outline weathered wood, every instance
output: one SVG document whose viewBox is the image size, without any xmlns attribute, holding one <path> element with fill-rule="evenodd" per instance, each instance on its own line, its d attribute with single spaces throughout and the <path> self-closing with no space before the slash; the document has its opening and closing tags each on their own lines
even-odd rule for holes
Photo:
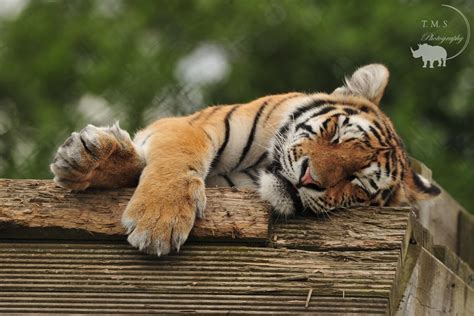
<svg viewBox="0 0 474 316">
<path fill-rule="evenodd" d="M 371 250 L 400 249 L 405 236 L 411 208 L 386 208 L 363 207 L 334 211 L 322 217 L 316 218 L 310 215 L 282 220 L 272 223 L 270 242 L 275 247 L 284 247 L 323 251 L 328 250 Z"/>
<path fill-rule="evenodd" d="M 0 180 L 0 224 L 3 228 L 0 232 L 0 238 L 16 238 L 67 239 L 107 239 L 106 236 L 119 236 L 124 234 L 124 230 L 120 224 L 120 215 L 134 190 L 128 189 L 109 191 L 87 191 L 83 193 L 72 193 L 57 187 L 49 181 L 27 180 Z M 367 208 L 338 210 L 322 217 L 308 215 L 294 218 L 277 220 L 273 223 L 270 240 L 271 246 L 318 250 L 366 250 L 399 249 L 403 240 L 410 212 L 410 208 Z M 261 202 L 253 192 L 231 189 L 207 189 L 208 201 L 205 220 L 198 220 L 192 232 L 193 238 L 233 239 L 267 240 L 269 210 L 267 205 Z M 28 231 L 7 228 L 14 224 L 29 227 Z M 58 227 L 67 228 L 67 233 L 63 230 L 56 231 Z M 41 231 L 35 231 L 34 227 L 39 227 Z M 44 227 L 49 228 L 45 234 Z"/>
<path fill-rule="evenodd" d="M 474 269 L 474 216 L 466 212 L 460 211 L 458 219 L 458 227 L 457 254 Z M 474 279 L 472 281 L 474 284 Z"/>
<path fill-rule="evenodd" d="M 472 271 L 446 248 L 435 245 L 431 233 L 418 222 L 410 208 L 357 208 L 332 212 L 325 217 L 310 215 L 272 221 L 269 247 L 256 247 L 226 244 L 187 243 L 179 253 L 159 258 L 141 253 L 122 242 L 97 242 L 119 226 L 120 213 L 134 190 L 96 191 L 74 194 L 56 187 L 48 181 L 26 181 L 19 189 L 18 180 L 0 180 L 0 221 L 11 227 L 13 217 L 19 213 L 23 219 L 20 225 L 32 225 L 27 220 L 32 213 L 41 232 L 51 217 L 75 227 L 86 219 L 100 221 L 90 223 L 91 227 L 106 227 L 101 231 L 93 233 L 94 242 L 69 242 L 66 237 L 62 243 L 44 240 L 27 241 L 33 236 L 24 234 L 32 229 L 0 230 L 0 313 L 132 313 L 176 312 L 191 313 L 232 313 L 313 314 L 318 313 L 363 314 L 414 313 L 434 314 L 451 313 L 472 314 L 473 293 L 469 284 L 473 277 Z M 208 197 L 207 221 L 215 217 L 213 212 L 221 214 L 208 224 L 221 227 L 230 222 L 235 214 L 248 220 L 255 203 L 261 203 L 254 193 L 229 189 L 207 191 Z M 206 225 L 205 232 L 197 237 L 221 237 Z M 232 225 L 225 238 L 242 237 Z M 262 203 L 263 217 L 268 219 L 268 206 Z M 57 238 L 57 232 L 45 238 Z M 234 211 L 228 205 L 239 205 Z M 112 236 L 123 234 L 119 229 Z"/>
<path fill-rule="evenodd" d="M 185 244 L 179 253 L 159 258 L 141 253 L 124 243 L 25 243 L 0 242 L 0 313 L 33 311 L 39 313 L 63 312 L 74 313 L 119 313 L 171 312 L 182 311 L 204 313 L 264 313 L 298 314 L 331 313 L 386 314 L 388 306 L 388 294 L 394 279 L 399 251 L 339 251 L 317 252 L 259 247 L 194 244 Z M 309 289 L 313 289 L 310 301 L 305 309 Z"/>
<path fill-rule="evenodd" d="M 444 265 L 460 278 L 468 285 L 471 287 L 474 287 L 474 273 L 468 264 L 460 259 L 457 255 L 448 248 L 444 246 L 435 245 L 433 251 L 434 249 L 433 255 Z"/>
<path fill-rule="evenodd" d="M 424 248 L 418 245 L 411 245 L 408 253 L 409 259 L 415 262 L 414 267 L 411 271 L 407 271 L 408 283 L 406 287 L 398 309 L 396 315 L 474 315 L 474 290 L 430 253 Z"/>
<path fill-rule="evenodd" d="M 407 230 L 407 234 L 403 244 L 399 264 L 389 300 L 391 313 L 399 315 L 416 315 L 420 314 L 439 315 L 452 314 L 467 315 L 472 306 L 468 304 L 460 305 L 459 295 L 465 295 L 465 299 L 471 294 L 474 275 L 469 266 L 457 257 L 448 247 L 434 244 L 432 235 L 412 213 Z M 455 293 L 448 286 L 447 280 L 459 282 L 455 285 L 463 288 Z M 431 292 L 427 297 L 426 292 Z"/>
<path fill-rule="evenodd" d="M 423 226 L 432 234 L 434 244 L 445 246 L 458 255 L 463 260 L 474 267 L 474 248 L 472 248 L 474 232 L 474 216 L 466 211 L 449 193 L 442 189 L 441 195 L 434 199 L 419 204 L 418 219 Z M 414 159 L 411 159 L 413 169 L 421 174 L 432 182 L 432 173 L 430 169 L 421 162 Z"/>
<path fill-rule="evenodd" d="M 124 189 L 109 191 L 92 190 L 79 193 L 74 193 L 56 186 L 52 181 L 42 180 L 16 180 L 0 179 L 0 233 L 2 238 L 10 237 L 20 238 L 25 234 L 31 239 L 31 233 L 43 232 L 43 236 L 49 236 L 53 238 L 65 238 L 91 236 L 109 235 L 116 236 L 124 235 L 125 231 L 120 222 L 121 215 L 134 190 L 130 189 Z M 254 192 L 227 188 L 206 189 L 207 203 L 204 219 L 197 219 L 191 234 L 192 238 L 206 239 L 266 241 L 268 237 L 268 230 L 270 211 L 269 205 L 260 200 Z M 31 231 L 23 230 L 22 235 L 16 227 L 31 228 Z M 72 233 L 61 229 L 73 229 Z"/>
</svg>

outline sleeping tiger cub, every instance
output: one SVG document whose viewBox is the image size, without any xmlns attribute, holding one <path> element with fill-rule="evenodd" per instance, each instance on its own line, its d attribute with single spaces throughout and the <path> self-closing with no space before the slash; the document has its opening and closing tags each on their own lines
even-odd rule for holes
<svg viewBox="0 0 474 316">
<path fill-rule="evenodd" d="M 128 133 L 115 124 L 111 127 L 97 127 L 89 125 L 77 133 L 73 133 L 58 150 L 51 167 L 57 184 L 73 190 L 83 190 L 87 188 L 115 188 L 139 184 L 122 217 L 122 222 L 128 231 L 130 244 L 146 252 L 161 255 L 180 248 L 187 238 L 197 216 L 202 217 L 206 202 L 205 186 L 229 186 L 257 188 L 262 198 L 270 202 L 277 213 L 287 216 L 300 209 L 309 209 L 318 213 L 337 208 L 364 205 L 396 206 L 409 204 L 438 195 L 441 190 L 411 169 L 402 143 L 389 119 L 378 107 L 390 74 L 384 65 L 373 64 L 358 69 L 343 85 L 330 94 L 320 93 L 311 94 L 295 93 L 267 96 L 245 104 L 209 107 L 190 116 L 161 119 L 137 133 L 132 142 Z"/>
</svg>

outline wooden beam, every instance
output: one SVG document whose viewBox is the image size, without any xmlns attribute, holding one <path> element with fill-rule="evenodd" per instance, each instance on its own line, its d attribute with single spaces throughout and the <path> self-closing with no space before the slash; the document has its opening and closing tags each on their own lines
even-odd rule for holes
<svg viewBox="0 0 474 316">
<path fill-rule="evenodd" d="M 135 189 L 105 190 L 89 190 L 79 193 L 74 193 L 59 187 L 49 180 L 20 180 L 0 179 L 0 237 L 19 239 L 22 235 L 30 239 L 34 233 L 42 237 L 61 239 L 76 237 L 82 239 L 90 235 L 94 240 L 98 236 L 107 236 L 123 238 L 125 231 L 120 222 L 121 214 Z M 268 237 L 270 206 L 259 199 L 255 192 L 228 188 L 206 189 L 207 203 L 204 219 L 197 219 L 190 237 L 196 239 L 266 241 Z M 18 227 L 25 229 L 25 234 L 19 234 Z"/>
<path fill-rule="evenodd" d="M 355 208 L 338 210 L 319 216 L 306 213 L 304 217 L 298 216 L 277 222 L 272 224 L 270 241 L 273 247 L 293 248 L 322 251 L 335 250 L 377 250 L 400 249 L 405 238 L 411 208 L 403 207 L 394 208 L 368 207 Z"/>
<path fill-rule="evenodd" d="M 459 277 L 444 265 L 426 249 L 418 245 L 411 245 L 408 254 L 408 260 L 413 261 L 414 265 L 413 269 L 404 271 L 408 282 L 397 310 L 393 312 L 396 315 L 474 315 L 474 290 Z"/>
</svg>

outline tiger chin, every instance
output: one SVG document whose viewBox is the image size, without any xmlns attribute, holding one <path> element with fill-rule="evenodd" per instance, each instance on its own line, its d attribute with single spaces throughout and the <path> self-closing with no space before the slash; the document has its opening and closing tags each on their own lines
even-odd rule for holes
<svg viewBox="0 0 474 316">
<path fill-rule="evenodd" d="M 377 63 L 359 68 L 345 80 L 345 84 L 331 93 L 294 93 L 266 96 L 245 104 L 211 106 L 189 116 L 160 119 L 137 133 L 133 139 L 116 124 L 110 127 L 96 127 L 90 124 L 82 130 L 74 133 L 60 146 L 50 167 L 57 185 L 77 191 L 93 188 L 114 188 L 138 185 L 122 216 L 122 223 L 127 230 L 129 243 L 143 251 L 160 256 L 179 249 L 186 240 L 197 216 L 202 218 L 206 203 L 205 187 L 226 186 L 257 189 L 263 199 L 269 201 L 277 214 L 288 216 L 299 210 L 307 209 L 320 214 L 338 208 L 369 205 L 388 206 L 410 205 L 436 196 L 441 190 L 411 168 L 402 142 L 389 119 L 379 107 L 389 76 L 388 68 Z"/>
</svg>

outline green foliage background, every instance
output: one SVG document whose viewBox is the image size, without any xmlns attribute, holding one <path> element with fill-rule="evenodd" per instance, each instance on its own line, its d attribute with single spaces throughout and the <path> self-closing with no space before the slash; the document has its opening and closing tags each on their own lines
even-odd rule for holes
<svg viewBox="0 0 474 316">
<path fill-rule="evenodd" d="M 159 116 L 174 114 L 186 114 L 211 104 L 244 102 L 267 94 L 294 91 L 331 91 L 341 84 L 343 76 L 363 64 L 378 62 L 386 64 L 391 71 L 391 81 L 383 101 L 383 108 L 391 116 L 411 155 L 426 163 L 433 171 L 435 179 L 468 209 L 474 210 L 474 105 L 474 58 L 472 42 L 459 57 L 449 61 L 446 68 L 423 69 L 421 60 L 412 58 L 409 47 L 415 47 L 426 30 L 421 28 L 422 19 L 449 19 L 449 30 L 435 29 L 431 31 L 466 34 L 465 26 L 459 16 L 434 0 L 429 3 L 418 1 L 269 1 L 180 0 L 169 1 L 68 0 L 64 1 L 30 1 L 16 17 L 5 17 L 0 20 L 0 177 L 25 178 L 51 178 L 48 166 L 56 147 L 73 131 L 82 128 L 86 123 L 110 124 L 119 119 L 123 127 L 133 132 Z M 193 66 L 191 56 L 205 57 L 217 53 L 224 70 L 218 77 L 206 78 L 206 67 L 198 68 L 190 80 L 185 69 Z M 449 3 L 459 9 L 472 21 L 473 3 L 458 1 Z M 452 55 L 459 46 L 448 46 L 448 55 Z"/>
</svg>

